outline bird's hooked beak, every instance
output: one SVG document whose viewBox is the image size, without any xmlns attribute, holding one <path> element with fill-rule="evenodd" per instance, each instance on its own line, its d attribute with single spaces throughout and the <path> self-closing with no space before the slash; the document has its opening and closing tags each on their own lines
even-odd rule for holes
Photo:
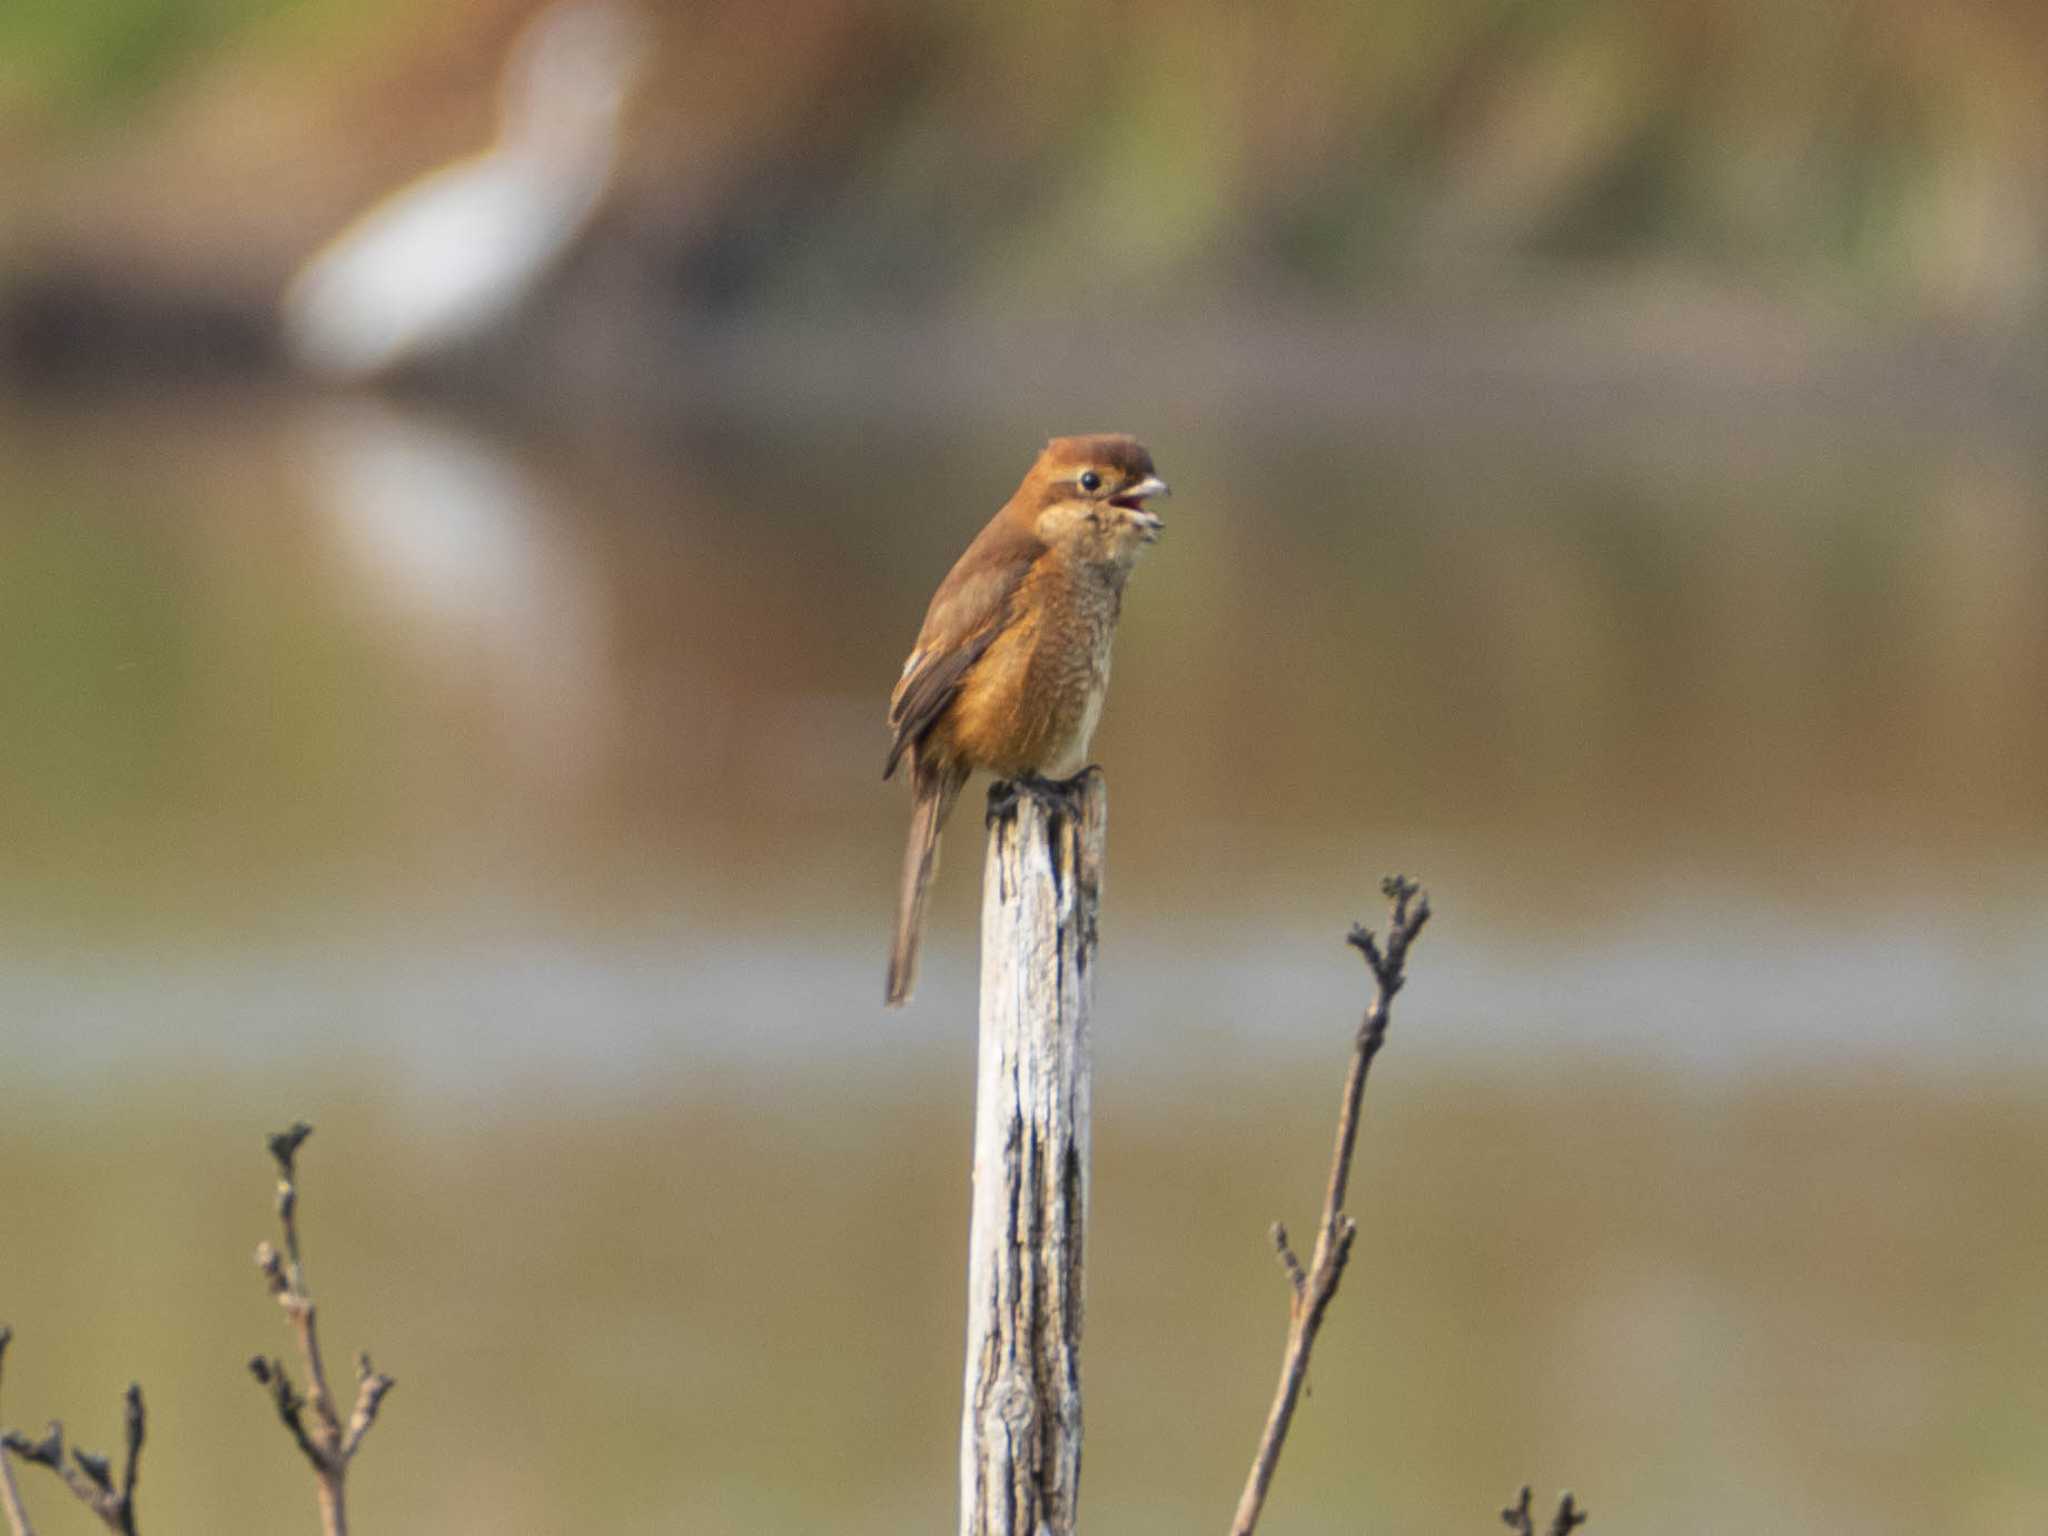
<svg viewBox="0 0 2048 1536">
<path fill-rule="evenodd" d="M 1143 504 L 1150 497 L 1171 495 L 1170 486 L 1156 475 L 1149 475 L 1144 479 L 1125 489 L 1112 498 L 1112 504 L 1130 512 L 1146 543 L 1156 541 L 1163 526 L 1162 518 Z"/>
</svg>

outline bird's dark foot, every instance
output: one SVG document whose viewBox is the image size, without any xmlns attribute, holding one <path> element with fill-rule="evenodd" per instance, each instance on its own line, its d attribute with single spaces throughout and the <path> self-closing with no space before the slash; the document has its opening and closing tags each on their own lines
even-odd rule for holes
<svg viewBox="0 0 2048 1536">
<path fill-rule="evenodd" d="M 1080 817 L 1088 782 L 1100 774 L 1100 769 L 1091 765 L 1069 779 L 1054 781 L 1031 775 L 1025 775 L 1013 780 L 996 780 L 989 787 L 985 824 L 990 826 L 1014 813 L 1021 799 L 1027 796 L 1038 803 L 1050 816 Z"/>
<path fill-rule="evenodd" d="M 1014 815 L 1023 792 L 1019 786 L 1019 781 L 998 778 L 989 785 L 985 818 L 985 827 L 992 828 L 999 822 Z"/>
</svg>

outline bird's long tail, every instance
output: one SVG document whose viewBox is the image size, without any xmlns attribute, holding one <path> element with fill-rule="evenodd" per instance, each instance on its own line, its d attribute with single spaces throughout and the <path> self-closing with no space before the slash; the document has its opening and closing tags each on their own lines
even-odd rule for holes
<svg viewBox="0 0 2048 1536">
<path fill-rule="evenodd" d="M 887 977 L 886 1002 L 898 1007 L 909 999 L 915 983 L 930 884 L 936 870 L 941 829 L 965 781 L 965 773 L 918 764 L 915 771 L 916 792 L 902 874 L 896 930 Z"/>
</svg>

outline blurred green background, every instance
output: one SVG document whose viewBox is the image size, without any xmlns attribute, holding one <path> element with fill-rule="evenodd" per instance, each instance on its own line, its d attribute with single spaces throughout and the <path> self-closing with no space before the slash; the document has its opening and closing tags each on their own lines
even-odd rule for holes
<svg viewBox="0 0 2048 1536">
<path fill-rule="evenodd" d="M 362 1344 L 400 1381 L 351 1483 L 360 1531 L 897 1531 L 953 1518 L 971 1102 L 978 830 L 963 813 L 941 878 L 923 990 L 903 1014 L 878 1005 L 905 797 L 879 781 L 885 697 L 932 586 L 1052 432 L 1115 427 L 1144 435 L 1175 488 L 1167 537 L 1133 580 L 1099 752 L 1112 785 L 1100 991 L 1084 1517 L 1102 1530 L 1174 1532 L 1227 1521 L 1276 1373 L 1286 1307 L 1265 1227 L 1311 1222 L 1363 974 L 1341 937 L 1393 869 L 1425 877 L 1438 909 L 1375 1076 L 1353 1191 L 1363 1233 L 1267 1514 L 1275 1532 L 1484 1530 L 1519 1482 L 1575 1488 L 1602 1529 L 2035 1532 L 2048 1523 L 2048 1060 L 2040 1041 L 2048 979 L 2048 453 L 2041 438 L 2048 20 L 2020 4 L 957 5 L 699 4 L 653 12 L 605 203 L 493 326 L 367 381 L 313 377 L 275 318 L 291 275 L 379 195 L 483 148 L 533 4 L 22 3 L 0 14 L 0 1318 L 15 1326 L 0 1421 L 108 1448 L 131 1376 L 149 1393 L 145 1530 L 313 1529 L 311 1486 L 242 1365 L 288 1341 L 247 1255 L 271 1229 L 264 1134 L 301 1115 L 309 1268 L 336 1363 Z M 45 1533 L 90 1528 L 40 1472 L 24 1482 Z"/>
</svg>

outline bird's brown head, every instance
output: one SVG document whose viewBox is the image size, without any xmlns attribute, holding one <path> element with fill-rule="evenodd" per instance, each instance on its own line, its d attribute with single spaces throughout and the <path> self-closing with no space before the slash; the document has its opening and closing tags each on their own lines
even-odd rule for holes
<svg viewBox="0 0 2048 1536">
<path fill-rule="evenodd" d="M 1157 539 L 1163 520 L 1146 506 L 1147 499 L 1169 493 L 1166 483 L 1158 477 L 1149 451 L 1134 438 L 1119 433 L 1052 438 L 1041 452 L 1012 502 L 1032 518 L 1034 533 L 1047 546 L 1062 548 L 1089 562 L 1128 570 L 1141 548 Z"/>
</svg>

